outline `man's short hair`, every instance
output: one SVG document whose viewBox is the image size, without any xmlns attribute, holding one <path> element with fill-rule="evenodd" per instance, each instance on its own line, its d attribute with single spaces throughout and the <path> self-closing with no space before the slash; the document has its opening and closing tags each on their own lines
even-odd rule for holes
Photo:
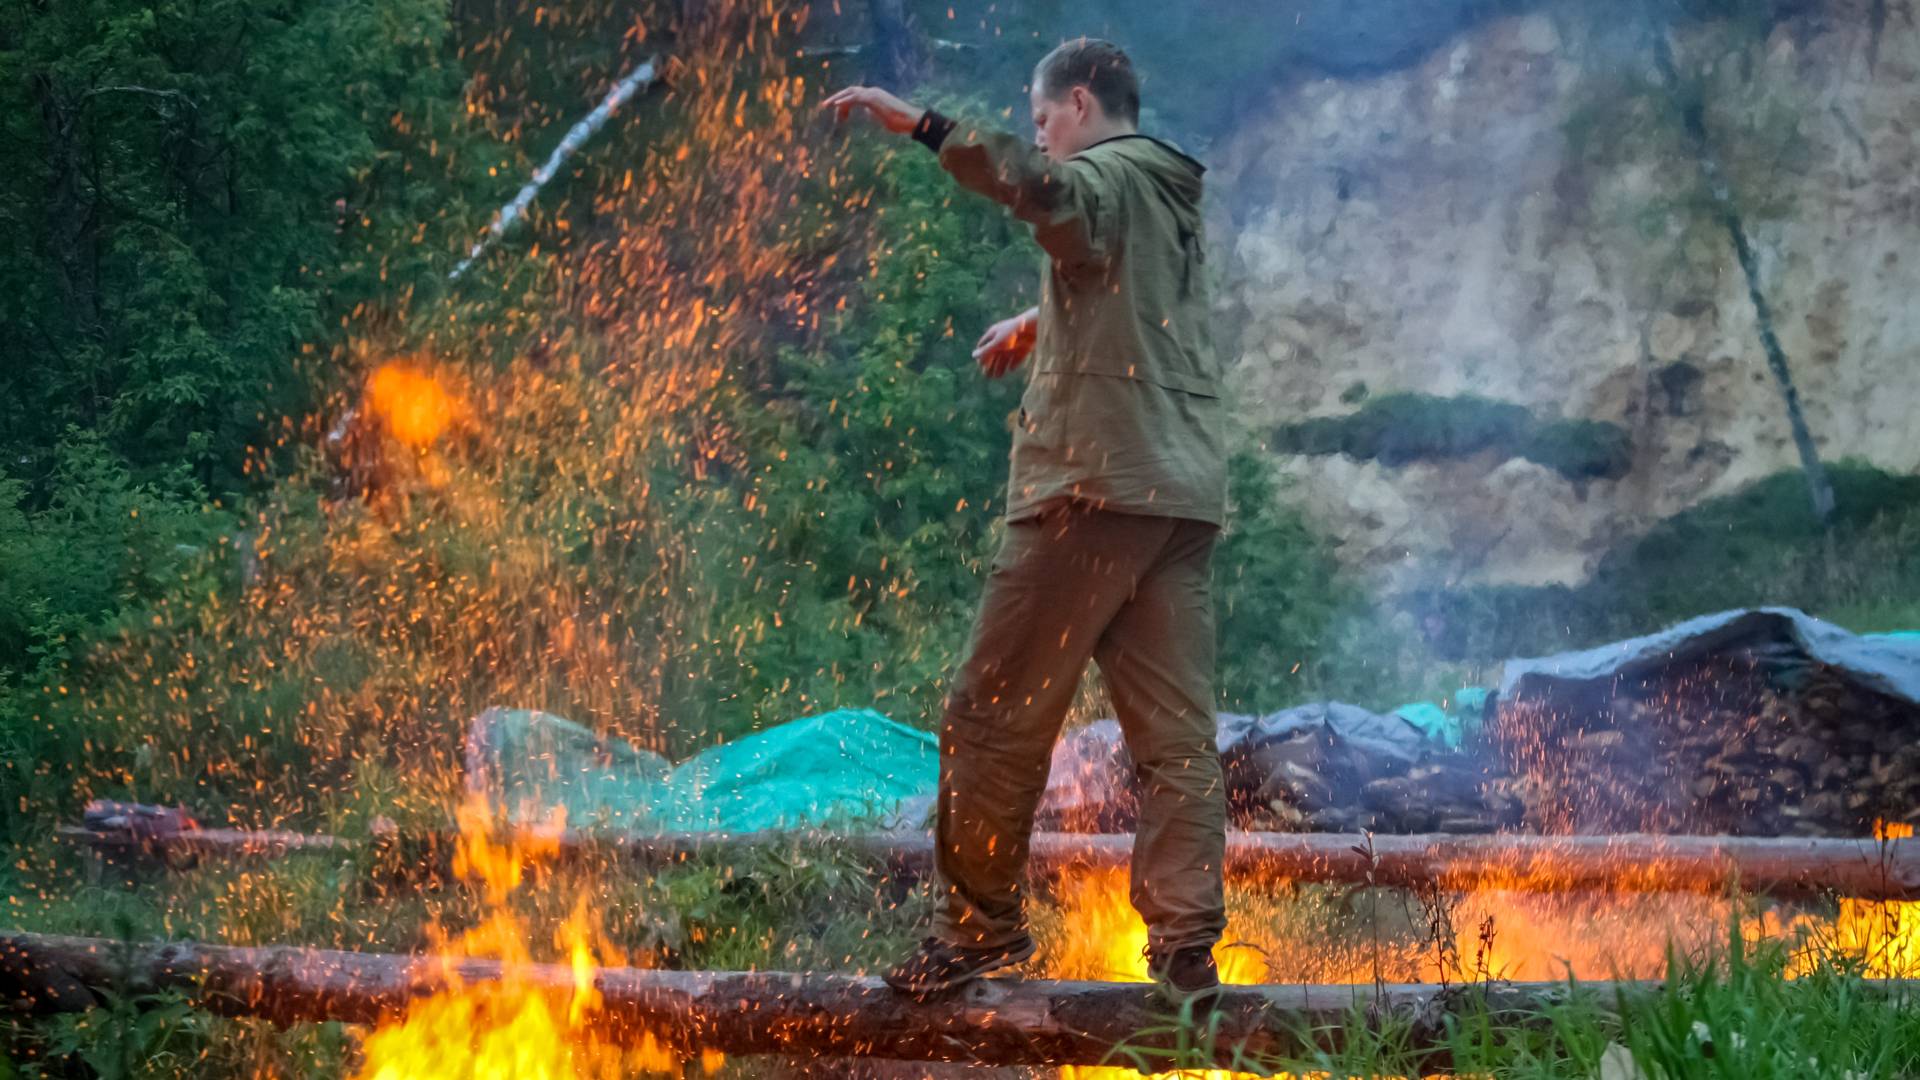
<svg viewBox="0 0 1920 1080">
<path fill-rule="evenodd" d="M 1034 76 L 1047 99 L 1057 100 L 1075 86 L 1084 86 L 1110 117 L 1137 125 L 1140 109 L 1139 83 L 1130 59 L 1120 47 L 1109 41 L 1082 37 L 1061 44 L 1040 60 Z"/>
</svg>

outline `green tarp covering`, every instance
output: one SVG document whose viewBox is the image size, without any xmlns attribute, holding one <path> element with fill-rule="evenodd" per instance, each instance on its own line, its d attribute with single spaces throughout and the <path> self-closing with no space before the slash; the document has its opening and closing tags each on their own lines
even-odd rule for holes
<svg viewBox="0 0 1920 1080">
<path fill-rule="evenodd" d="M 873 828 L 920 827 L 938 776 L 937 738 L 865 709 L 839 710 L 799 719 L 707 750 L 674 767 L 663 756 L 594 733 L 565 719 L 531 710 L 492 708 L 475 718 L 467 738 L 468 783 L 519 822 L 545 822 L 556 807 L 564 810 L 568 825 L 646 831 L 743 831 L 852 825 Z"/>
</svg>

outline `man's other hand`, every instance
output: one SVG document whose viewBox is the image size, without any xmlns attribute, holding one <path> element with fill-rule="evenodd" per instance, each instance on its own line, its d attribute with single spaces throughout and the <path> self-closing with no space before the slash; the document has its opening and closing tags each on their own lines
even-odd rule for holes
<svg viewBox="0 0 1920 1080">
<path fill-rule="evenodd" d="M 885 90 L 873 87 L 855 86 L 837 91 L 823 102 L 822 108 L 834 111 L 837 121 L 844 122 L 855 109 L 863 110 L 889 131 L 896 133 L 910 133 L 925 114 L 925 109 L 904 101 Z"/>
<path fill-rule="evenodd" d="M 1026 359 L 1034 344 L 1036 325 L 1033 312 L 1029 311 L 998 322 L 989 327 L 976 344 L 972 354 L 988 378 L 997 378 L 1016 368 Z"/>
</svg>

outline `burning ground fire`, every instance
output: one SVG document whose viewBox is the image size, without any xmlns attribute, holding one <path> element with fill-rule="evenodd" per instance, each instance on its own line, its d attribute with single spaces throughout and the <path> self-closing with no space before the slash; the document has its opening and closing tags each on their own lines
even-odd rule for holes
<svg viewBox="0 0 1920 1080">
<path fill-rule="evenodd" d="M 545 884 L 539 868 L 558 851 L 559 824 L 536 833 L 518 832 L 505 842 L 494 838 L 490 810 L 482 803 L 469 802 L 460 809 L 461 840 L 453 868 L 458 876 L 478 885 L 486 908 L 480 924 L 439 946 L 427 963 L 438 965 L 449 989 L 413 1003 L 404 1016 L 369 1033 L 362 1045 L 364 1061 L 356 1080 L 416 1080 L 447 1077 L 497 1080 L 611 1080 L 638 1075 L 682 1075 L 682 1056 L 657 1042 L 650 1033 L 614 1035 L 595 1023 L 602 1002 L 594 977 L 602 967 L 623 966 L 642 958 L 627 958 L 598 931 L 586 896 L 579 897 L 553 944 L 574 975 L 571 991 L 562 995 L 527 974 L 537 960 L 528 944 L 530 931 L 509 903 L 531 874 L 535 885 Z M 456 964 L 466 958 L 492 959 L 504 965 L 503 979 L 467 984 Z M 700 1063 L 709 1074 L 723 1062 L 718 1054 L 707 1054 Z"/>
<path fill-rule="evenodd" d="M 1824 957 L 1848 957 L 1867 978 L 1920 977 L 1920 903 L 1841 899 L 1834 915 L 1770 908 L 1754 910 L 1753 902 L 1681 892 L 1582 893 L 1486 888 L 1429 898 L 1385 889 L 1339 891 L 1284 882 L 1229 885 L 1229 928 L 1215 954 L 1225 983 L 1469 983 L 1486 981 L 1657 980 L 1666 976 L 1671 955 L 1702 957 L 1723 943 L 1736 918 L 1745 937 L 1797 943 L 1788 971 L 1811 973 Z M 1101 870 L 1081 874 L 1060 884 L 1052 908 L 1036 920 L 1043 937 L 1043 973 L 1052 978 L 1145 981 L 1146 928 L 1128 900 L 1125 872 Z M 1130 1067 L 1068 1067 L 1060 1072 L 1068 1080 L 1126 1080 L 1140 1075 Z M 1239 1074 L 1211 1070 L 1158 1074 L 1223 1080 Z"/>
<path fill-rule="evenodd" d="M 1670 950 L 1705 956 L 1739 916 L 1749 937 L 1795 940 L 1857 958 L 1864 975 L 1909 978 L 1920 971 L 1920 904 L 1843 901 L 1831 916 L 1698 894 L 1650 891 L 1609 894 L 1488 887 L 1429 897 L 1392 889 L 1346 889 L 1281 881 L 1234 881 L 1229 890 L 1230 926 L 1217 955 L 1228 983 L 1469 983 L 1492 980 L 1658 979 L 1666 973 Z M 513 898 L 565 890 L 549 872 L 561 849 L 559 824 L 498 840 L 486 804 L 470 801 L 459 810 L 461 836 L 454 869 L 479 895 L 481 915 L 471 930 L 436 941 L 430 963 L 447 987 L 365 1036 L 360 1080 L 436 1077 L 610 1077 L 681 1074 L 689 1067 L 682 1054 L 644 1032 L 619 1031 L 601 1019 L 595 973 L 606 967 L 649 965 L 648 953 L 628 954 L 610 942 L 593 919 L 589 891 L 581 892 L 547 952 L 529 944 L 543 936 L 514 911 Z M 1034 908 L 1043 949 L 1037 977 L 1144 982 L 1146 930 L 1129 902 L 1124 870 L 1085 870 L 1062 877 Z M 467 958 L 498 961 L 508 977 L 480 983 L 461 980 L 458 964 Z M 574 975 L 569 989 L 525 975 L 548 957 L 559 957 Z M 1062 1068 L 1066 1080 L 1123 1080 L 1138 1073 L 1127 1067 Z M 724 1060 L 710 1052 L 695 1067 L 712 1073 Z M 1796 966 L 1812 971 L 1816 957 L 1809 951 Z M 1233 1073 L 1209 1069 L 1207 1080 L 1227 1080 Z"/>
<path fill-rule="evenodd" d="M 1920 977 L 1920 902 L 1841 899 L 1833 915 L 1688 892 L 1628 892 L 1612 894 L 1483 888 L 1428 897 L 1393 889 L 1340 889 L 1283 882 L 1229 884 L 1229 928 L 1216 953 L 1224 982 L 1244 984 L 1263 983 L 1466 983 L 1491 979 L 1518 981 L 1657 979 L 1666 975 L 1670 947 L 1683 956 L 1704 956 L 1721 943 L 1737 918 L 1749 940 L 1797 941 L 1851 958 L 1869 978 Z M 1048 977 L 1144 982 L 1146 930 L 1128 900 L 1124 872 L 1090 871 L 1063 884 L 1046 927 Z M 1815 965 L 1811 951 L 1795 965 L 1804 972 Z"/>
</svg>

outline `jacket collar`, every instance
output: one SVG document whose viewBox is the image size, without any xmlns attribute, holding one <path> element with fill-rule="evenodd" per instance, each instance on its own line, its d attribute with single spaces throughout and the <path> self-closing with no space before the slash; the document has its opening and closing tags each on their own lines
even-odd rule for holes
<svg viewBox="0 0 1920 1080">
<path fill-rule="evenodd" d="M 1169 142 L 1143 133 L 1133 132 L 1108 137 L 1086 147 L 1070 156 L 1076 158 L 1097 147 L 1124 140 L 1141 139 L 1151 142 L 1167 150 L 1194 167 L 1197 172 L 1205 173 L 1206 166 Z"/>
</svg>

